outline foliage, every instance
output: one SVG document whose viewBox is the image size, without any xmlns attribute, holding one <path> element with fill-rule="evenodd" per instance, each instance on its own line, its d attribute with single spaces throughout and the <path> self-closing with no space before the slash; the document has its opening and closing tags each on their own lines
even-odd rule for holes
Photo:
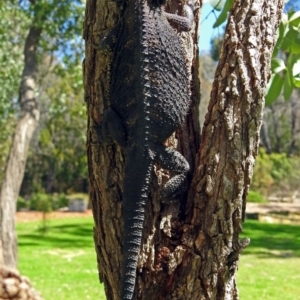
<svg viewBox="0 0 300 300">
<path fill-rule="evenodd" d="M 223 33 L 214 37 L 211 41 L 211 51 L 210 51 L 212 59 L 215 61 L 218 61 L 219 59 L 221 49 L 223 41 L 223 35 L 224 35 Z"/>
<path fill-rule="evenodd" d="M 275 192 L 293 191 L 299 188 L 300 168 L 300 157 L 288 157 L 286 153 L 277 153 L 267 154 L 263 148 L 261 148 L 257 157 L 256 160 L 253 177 L 252 179 L 251 190 L 260 193 L 265 196 Z"/>
<path fill-rule="evenodd" d="M 57 0 L 41 0 L 39 1 L 31 1 L 30 5 L 20 5 L 19 9 L 24 11 L 24 12 L 32 21 L 36 27 L 42 28 L 43 33 L 43 37 L 40 41 L 40 57 L 42 58 L 46 53 L 51 56 L 59 56 L 62 62 L 67 66 L 71 65 L 78 64 L 82 58 L 83 48 L 83 43 L 80 37 L 82 28 L 84 4 L 81 0 L 67 0 L 63 1 Z"/>
<path fill-rule="evenodd" d="M 203 0 L 202 4 L 203 3 L 204 4 L 209 3 L 214 9 L 218 11 L 222 10 L 222 9 L 224 6 L 224 4 L 226 0 Z"/>
<path fill-rule="evenodd" d="M 23 49 L 30 26 L 41 27 L 43 31 L 38 49 L 39 63 L 37 95 L 41 110 L 41 128 L 36 132 L 34 143 L 38 141 L 40 132 L 45 137 L 48 133 L 43 131 L 46 121 L 54 123 L 52 119 L 60 119 L 56 122 L 55 131 L 50 132 L 50 138 L 58 137 L 57 131 L 64 133 L 59 136 L 62 141 L 68 136 L 79 137 L 78 143 L 83 143 L 80 150 L 67 148 L 64 153 L 63 142 L 60 149 L 55 148 L 52 152 L 48 149 L 47 156 L 47 162 L 50 167 L 54 165 L 55 169 L 62 167 L 62 173 L 67 169 L 67 174 L 61 174 L 57 180 L 64 182 L 65 176 L 72 177 L 74 181 L 70 183 L 70 179 L 64 188 L 68 188 L 72 185 L 76 186 L 75 181 L 87 171 L 82 165 L 86 163 L 85 155 L 82 155 L 85 141 L 83 137 L 85 133 L 83 127 L 85 116 L 84 104 L 82 98 L 81 62 L 83 55 L 83 43 L 81 35 L 84 7 L 84 3 L 77 0 L 60 1 L 56 0 L 26 1 L 17 1 L 13 0 L 6 2 L 0 0 L 0 61 L 1 65 L 0 76 L 0 97 L 0 183 L 3 176 L 12 136 L 19 110 L 17 102 L 22 69 L 24 65 Z M 27 186 L 32 187 L 32 191 L 48 190 L 41 182 L 34 181 Z M 76 174 L 70 174 L 71 156 L 76 158 L 73 169 Z M 77 122 L 72 118 L 68 118 L 67 110 L 71 109 L 70 115 L 77 115 Z M 67 166 L 62 161 L 61 156 L 70 158 Z M 45 165 L 43 177 L 48 172 Z M 74 122 L 74 127 L 68 126 L 70 122 Z M 45 158 L 39 156 L 39 163 Z M 70 121 L 64 123 L 63 118 Z M 34 174 L 35 169 L 28 173 Z M 34 151 L 31 147 L 32 156 Z M 72 131 L 76 127 L 76 132 Z M 56 145 L 61 142 L 57 141 Z"/>
<path fill-rule="evenodd" d="M 29 206 L 30 210 L 33 210 L 45 212 L 49 212 L 53 210 L 56 210 L 60 208 L 68 206 L 69 200 L 67 196 L 63 194 L 55 194 L 35 193 L 37 194 L 33 194 L 29 201 Z"/>
<path fill-rule="evenodd" d="M 52 210 L 52 205 L 51 200 L 49 196 L 45 194 L 37 194 L 33 196 L 30 202 L 30 208 L 32 209 L 33 205 L 35 208 L 35 210 L 40 211 L 43 213 L 42 216 L 42 223 L 40 228 L 40 232 L 41 230 L 42 234 L 45 234 L 47 227 L 46 217 L 47 213 L 51 212 Z"/>
<path fill-rule="evenodd" d="M 23 63 L 23 45 L 26 33 L 26 30 L 29 23 L 28 17 L 20 10 L 15 10 L 19 3 L 16 1 L 7 1 L 5 4 L 0 2 L 0 74 L 0 133 L 0 182 L 2 181 L 6 163 L 6 161 L 11 142 L 11 137 L 15 125 L 17 109 L 17 101 L 21 74 Z"/>
<path fill-rule="evenodd" d="M 215 28 L 219 26 L 226 21 L 228 13 L 231 8 L 233 4 L 233 0 L 226 0 L 219 16 L 213 26 L 213 28 Z"/>
<path fill-rule="evenodd" d="M 258 192 L 250 190 L 247 197 L 247 202 L 258 203 L 265 203 L 267 202 L 265 198 Z"/>
<path fill-rule="evenodd" d="M 29 206 L 30 210 L 43 211 L 49 209 L 50 212 L 52 207 L 51 203 L 50 196 L 46 194 L 42 193 L 37 193 L 32 196 L 30 200 L 30 204 Z"/>
<path fill-rule="evenodd" d="M 27 195 L 42 191 L 49 193 L 58 192 L 87 192 L 87 167 L 85 143 L 86 125 L 85 114 L 86 116 L 86 108 L 83 100 L 83 86 L 81 72 L 81 68 L 79 65 L 67 70 L 65 74 L 50 74 L 45 79 L 44 92 L 42 96 L 41 103 L 42 110 L 41 123 L 37 135 L 39 138 L 33 141 L 27 162 L 25 174 L 21 190 L 21 195 Z"/>
<path fill-rule="evenodd" d="M 299 9 L 299 4 L 295 3 L 295 1 L 287 1 L 286 8 L 289 13 L 284 14 L 278 32 L 278 37 L 276 45 L 274 49 L 272 63 L 271 65 L 272 75 L 266 89 L 266 105 L 271 105 L 279 96 L 283 92 L 284 99 L 286 100 L 290 99 L 292 93 L 295 88 L 300 88 L 300 11 L 295 11 L 295 9 Z M 226 21 L 229 12 L 233 4 L 233 0 L 220 1 L 216 0 L 207 0 L 214 8 L 221 11 L 221 12 L 213 26 L 214 28 L 218 27 Z M 218 37 L 212 41 L 212 55 L 214 59 L 218 57 L 217 53 L 221 43 L 220 37 Z"/>
<path fill-rule="evenodd" d="M 35 288 L 40 291 L 45 300 L 73 300 L 75 295 L 75 299 L 95 299 L 104 300 L 106 299 L 103 285 L 99 283 L 96 259 L 93 238 L 93 221 L 91 217 L 88 218 L 79 218 L 52 220 L 48 218 L 47 235 L 41 236 L 39 230 L 39 222 L 18 223 L 17 228 L 19 244 L 19 261 L 18 266 L 22 274 L 28 276 L 35 284 Z"/>
<path fill-rule="evenodd" d="M 266 105 L 271 105 L 278 97 L 283 90 L 283 95 L 285 100 L 289 99 L 295 87 L 296 88 L 300 88 L 300 11 L 296 12 L 292 11 L 286 14 L 285 14 L 279 27 L 277 43 L 274 49 L 271 67 L 272 71 L 272 76 L 267 87 L 266 98 Z"/>
<path fill-rule="evenodd" d="M 30 205 L 29 201 L 28 201 L 22 197 L 20 195 L 17 200 L 17 211 L 25 210 L 29 209 L 29 203 Z"/>
</svg>

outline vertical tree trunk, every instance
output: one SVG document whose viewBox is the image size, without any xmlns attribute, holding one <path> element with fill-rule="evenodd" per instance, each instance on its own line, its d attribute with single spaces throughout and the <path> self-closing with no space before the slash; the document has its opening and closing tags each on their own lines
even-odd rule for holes
<svg viewBox="0 0 300 300">
<path fill-rule="evenodd" d="M 235 276 L 237 270 L 239 255 L 249 242 L 247 238 L 240 240 L 238 235 L 242 232 L 246 203 L 246 199 L 252 176 L 253 168 L 259 145 L 259 132 L 262 120 L 265 88 L 270 76 L 270 64 L 274 45 L 276 41 L 276 30 L 281 19 L 283 1 L 254 0 L 248 1 L 236 0 L 230 13 L 210 101 L 202 134 L 199 162 L 200 163 L 195 173 L 189 196 L 189 202 L 191 206 L 189 223 L 196 232 L 194 249 L 199 258 L 197 267 L 198 271 L 198 279 L 201 284 L 197 292 L 199 296 L 192 299 L 238 299 Z"/>
<path fill-rule="evenodd" d="M 37 61 L 36 53 L 39 40 L 42 30 L 32 25 L 30 29 L 25 43 L 24 52 L 25 64 L 21 80 L 19 100 L 20 106 L 20 114 L 15 131 L 6 167 L 5 173 L 0 192 L 0 262 L 6 266 L 16 268 L 17 264 L 17 239 L 15 231 L 15 219 L 16 203 L 20 188 L 23 178 L 30 140 L 36 128 L 39 118 L 39 113 L 38 104 L 35 95 L 36 83 Z"/>
<path fill-rule="evenodd" d="M 157 166 L 155 170 L 156 176 L 152 183 L 151 194 L 146 208 L 147 214 L 144 228 L 142 246 L 138 265 L 136 290 L 134 299 L 238 299 L 235 277 L 240 252 L 249 243 L 248 239 L 240 240 L 239 235 L 242 229 L 246 197 L 252 176 L 253 166 L 258 147 L 258 141 L 264 103 L 264 90 L 270 75 L 270 61 L 276 37 L 276 29 L 280 20 L 284 0 L 235 0 L 229 19 L 219 63 L 202 134 L 201 147 L 199 152 L 199 130 L 197 109 L 199 96 L 196 35 L 184 36 L 184 42 L 192 67 L 192 108 L 186 122 L 178 132 L 167 142 L 182 152 L 194 170 L 194 174 L 188 178 L 190 184 L 189 191 L 178 201 L 167 205 L 160 202 L 157 194 L 158 188 L 167 175 Z M 107 299 L 119 300 L 122 253 L 122 186 L 124 157 L 121 149 L 115 145 L 106 146 L 98 142 L 95 127 L 101 120 L 104 109 L 108 107 L 109 55 L 96 52 L 92 45 L 99 42 L 99 35 L 106 33 L 112 28 L 118 16 L 115 4 L 111 2 L 88 0 L 86 4 L 86 17 L 84 27 L 84 37 L 86 41 L 86 57 L 84 63 L 85 98 L 88 112 L 87 147 L 90 185 L 90 195 L 95 222 L 94 236 L 97 255 L 100 280 L 104 282 Z M 171 7 L 176 9 L 177 1 L 172 1 Z"/>
<path fill-rule="evenodd" d="M 274 107 L 274 102 L 270 107 L 270 111 L 271 111 L 273 127 L 275 138 L 275 143 L 274 147 L 276 152 L 279 153 L 281 153 L 282 147 L 280 129 L 280 121 L 278 116 L 278 112 Z"/>
<path fill-rule="evenodd" d="M 292 99 L 290 99 L 291 113 L 291 139 L 289 149 L 289 153 L 288 151 L 289 156 L 292 156 L 294 153 L 296 149 L 297 131 L 297 115 L 299 114 L 299 110 L 297 106 L 299 99 L 298 97 L 292 97 Z M 300 94 L 298 90 L 297 92 L 298 96 Z"/>
<path fill-rule="evenodd" d="M 269 136 L 268 125 L 265 121 L 262 125 L 260 133 L 260 137 L 262 145 L 265 147 L 266 151 L 268 154 L 272 153 L 272 149 L 270 140 Z"/>
</svg>

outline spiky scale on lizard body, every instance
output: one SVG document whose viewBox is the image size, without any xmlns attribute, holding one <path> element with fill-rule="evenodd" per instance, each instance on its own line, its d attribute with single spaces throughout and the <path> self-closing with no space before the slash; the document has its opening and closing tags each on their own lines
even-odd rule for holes
<svg viewBox="0 0 300 300">
<path fill-rule="evenodd" d="M 164 12 L 163 1 L 130 0 L 124 3 L 126 7 L 122 19 L 106 40 L 109 45 L 115 40 L 111 71 L 110 100 L 110 108 L 106 110 L 101 127 L 102 140 L 108 142 L 112 138 L 125 150 L 125 169 L 123 189 L 123 208 L 124 230 L 123 257 L 123 269 L 121 293 L 121 299 L 132 299 L 135 285 L 137 262 L 141 244 L 145 210 L 145 204 L 148 198 L 149 186 L 154 163 L 158 163 L 162 167 L 178 174 L 169 180 L 164 187 L 162 194 L 165 198 L 172 198 L 182 190 L 182 184 L 189 169 L 188 162 L 180 153 L 163 145 L 164 141 L 182 124 L 188 112 L 190 99 L 190 90 L 189 79 L 184 52 L 181 42 L 175 31 L 170 25 L 168 19 L 172 20 L 189 30 L 193 21 L 193 9 L 189 6 L 183 6 L 187 17 L 182 17 Z M 102 42 L 102 49 L 106 48 L 106 42 Z"/>
</svg>

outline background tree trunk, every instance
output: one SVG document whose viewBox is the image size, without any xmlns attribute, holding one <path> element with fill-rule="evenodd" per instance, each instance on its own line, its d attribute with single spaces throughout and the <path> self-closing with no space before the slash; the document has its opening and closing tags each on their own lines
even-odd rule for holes
<svg viewBox="0 0 300 300">
<path fill-rule="evenodd" d="M 21 81 L 19 98 L 20 108 L 20 114 L 15 131 L 6 167 L 5 173 L 0 192 L 0 263 L 12 268 L 17 268 L 17 239 L 15 229 L 15 219 L 16 203 L 23 178 L 30 140 L 37 126 L 39 118 L 39 113 L 38 104 L 35 95 L 36 83 L 37 61 L 36 53 L 38 44 L 41 34 L 41 29 L 32 25 L 27 36 L 24 49 L 24 55 L 25 63 Z"/>
<path fill-rule="evenodd" d="M 264 89 L 269 78 L 271 57 L 276 37 L 276 30 L 280 20 L 283 5 L 282 0 L 269 1 L 265 0 L 236 0 L 230 14 L 224 42 L 203 130 L 200 152 L 199 147 L 198 101 L 199 97 L 197 38 L 193 32 L 183 37 L 184 42 L 192 68 L 192 102 L 191 111 L 186 122 L 178 132 L 168 140 L 168 144 L 175 147 L 187 158 L 194 172 L 188 179 L 190 184 L 189 191 L 176 202 L 167 205 L 160 202 L 157 195 L 158 187 L 169 176 L 164 171 L 156 167 L 149 200 L 137 273 L 136 299 L 238 299 L 235 278 L 240 251 L 249 243 L 248 239 L 240 240 L 238 235 L 242 230 L 246 197 L 250 185 L 255 157 L 258 149 L 258 141 L 264 103 Z M 100 280 L 104 282 L 107 299 L 119 300 L 122 252 L 122 189 L 124 157 L 121 149 L 115 145 L 105 146 L 98 142 L 94 126 L 100 123 L 104 109 L 108 107 L 109 55 L 95 52 L 93 45 L 98 43 L 100 34 L 106 34 L 117 21 L 118 15 L 116 5 L 111 2 L 88 0 L 86 4 L 86 17 L 84 27 L 84 36 L 86 43 L 86 57 L 84 63 L 85 98 L 88 113 L 87 148 L 90 185 L 90 195 L 95 222 L 94 236 L 97 255 Z M 170 6 L 172 13 L 177 7 L 177 1 L 172 1 Z"/>
</svg>

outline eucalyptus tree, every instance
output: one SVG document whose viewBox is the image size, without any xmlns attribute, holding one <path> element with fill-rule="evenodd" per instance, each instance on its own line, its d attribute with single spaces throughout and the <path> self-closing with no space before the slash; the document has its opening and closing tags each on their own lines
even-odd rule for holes
<svg viewBox="0 0 300 300">
<path fill-rule="evenodd" d="M 81 50 L 80 43 L 80 35 L 83 13 L 83 7 L 81 1 L 36 0 L 24 1 L 17 1 L 11 0 L 2 2 L 1 13 L 5 15 L 9 13 L 20 15 L 25 19 L 22 35 L 15 35 L 10 31 L 6 32 L 12 40 L 23 44 L 22 61 L 17 60 L 17 64 L 22 71 L 16 70 L 15 76 L 18 80 L 18 90 L 13 90 L 3 101 L 10 108 L 13 102 L 16 106 L 15 113 L 17 117 L 15 123 L 9 151 L 1 184 L 0 195 L 0 260 L 5 266 L 17 267 L 17 239 L 15 231 L 14 216 L 16 208 L 16 202 L 24 174 L 25 167 L 30 141 L 37 127 L 40 118 L 39 91 L 40 83 L 37 75 L 44 56 L 58 57 L 61 62 L 65 64 L 78 62 Z M 6 51 L 9 58 L 10 47 Z M 17 85 L 14 78 L 14 88 Z M 5 25 L 1 28 L 9 29 Z"/>
<path fill-rule="evenodd" d="M 192 84 L 192 102 L 191 111 L 184 125 L 166 143 L 181 152 L 188 160 L 192 170 L 188 183 L 188 191 L 181 197 L 181 201 L 168 204 L 160 202 L 157 188 L 170 176 L 156 165 L 146 210 L 146 217 L 137 271 L 137 281 L 134 299 L 238 299 L 236 276 L 240 254 L 249 242 L 248 238 L 240 239 L 245 212 L 246 200 L 252 176 L 253 168 L 259 145 L 259 133 L 264 105 L 265 89 L 269 79 L 272 54 L 276 41 L 276 32 L 282 16 L 284 0 L 227 0 L 224 5 L 231 5 L 223 43 L 205 119 L 201 135 L 199 123 L 199 99 L 197 35 L 197 25 L 190 33 L 182 35 L 183 43 L 186 48 L 188 65 L 191 64 Z M 86 43 L 86 56 L 84 64 L 84 82 L 88 116 L 87 146 L 90 186 L 90 194 L 95 222 L 94 235 L 100 280 L 104 282 L 107 298 L 118 300 L 121 277 L 123 231 L 122 212 L 122 187 L 124 164 L 124 152 L 116 145 L 104 145 L 97 138 L 96 128 L 102 120 L 103 112 L 109 105 L 110 52 L 97 53 L 94 46 L 117 22 L 119 14 L 125 7 L 104 0 L 100 1 L 88 0 L 86 6 L 86 17 L 84 25 L 84 36 Z M 166 10 L 173 12 L 180 9 L 177 0 L 169 1 Z M 196 5 L 201 5 L 203 1 L 196 1 Z M 224 13 L 226 19 L 229 9 Z"/>
</svg>

